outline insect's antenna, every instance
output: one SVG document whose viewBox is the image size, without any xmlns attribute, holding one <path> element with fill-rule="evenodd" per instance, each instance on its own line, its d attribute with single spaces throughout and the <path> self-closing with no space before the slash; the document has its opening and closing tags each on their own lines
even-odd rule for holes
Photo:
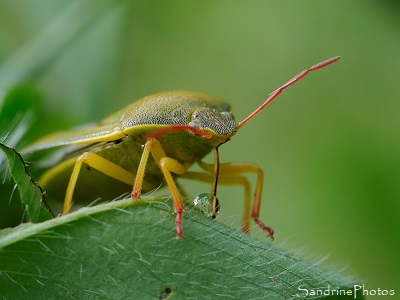
<svg viewBox="0 0 400 300">
<path fill-rule="evenodd" d="M 339 56 L 335 56 L 337 57 L 334 57 L 319 63 L 301 72 L 290 80 L 285 84 L 270 94 L 267 100 L 259 107 L 252 113 L 247 117 L 245 119 L 238 123 L 238 129 L 242 127 L 245 123 L 251 119 L 267 106 L 270 103 L 281 94 L 282 91 L 297 82 L 301 79 L 306 76 L 311 72 L 320 69 L 329 65 L 337 61 L 342 58 Z"/>
<path fill-rule="evenodd" d="M 211 195 L 212 194 L 216 197 L 218 183 L 219 173 L 219 165 L 220 167 L 219 156 L 218 148 L 217 146 L 214 150 L 214 176 L 215 174 L 214 180 L 211 191 Z"/>
<path fill-rule="evenodd" d="M 213 202 L 213 215 L 216 216 L 218 212 L 219 208 L 219 203 L 218 199 L 216 195 L 217 193 L 217 189 L 219 176 L 219 172 L 220 164 L 218 146 L 214 149 L 214 181 L 212 186 L 211 193 L 214 197 Z"/>
</svg>

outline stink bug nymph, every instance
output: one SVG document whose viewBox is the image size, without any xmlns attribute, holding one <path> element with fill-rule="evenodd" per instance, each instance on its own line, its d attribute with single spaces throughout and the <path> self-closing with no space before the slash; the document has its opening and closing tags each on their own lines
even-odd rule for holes
<svg viewBox="0 0 400 300">
<path fill-rule="evenodd" d="M 218 183 L 227 184 L 249 185 L 243 174 L 256 173 L 257 180 L 252 209 L 250 195 L 245 198 L 247 208 L 244 213 L 243 231 L 248 232 L 251 219 L 273 239 L 274 231 L 259 219 L 259 215 L 263 184 L 263 170 L 253 163 L 219 163 L 218 147 L 230 140 L 237 131 L 279 95 L 282 91 L 312 72 L 338 61 L 341 57 L 334 57 L 306 69 L 269 95 L 268 99 L 252 113 L 237 124 L 229 105 L 210 95 L 189 91 L 170 91 L 149 96 L 135 102 L 100 122 L 97 126 L 52 134 L 41 139 L 26 149 L 25 153 L 67 145 L 71 147 L 58 163 L 44 174 L 39 181 L 49 197 L 60 197 L 60 191 L 65 194 L 62 214 L 69 214 L 73 201 L 87 200 L 87 195 L 111 199 L 119 196 L 133 187 L 131 195 L 133 199 L 140 199 L 141 193 L 153 190 L 165 183 L 171 192 L 176 214 L 176 221 L 177 238 L 183 238 L 182 221 L 184 206 L 175 178 L 179 176 L 212 183 L 211 192 L 199 200 L 199 205 L 209 214 L 216 215 L 220 205 L 216 196 Z M 214 164 L 208 164 L 201 160 L 214 149 Z M 188 167 L 197 162 L 205 172 L 190 172 Z M 204 201 L 208 201 L 210 205 L 205 207 Z"/>
</svg>

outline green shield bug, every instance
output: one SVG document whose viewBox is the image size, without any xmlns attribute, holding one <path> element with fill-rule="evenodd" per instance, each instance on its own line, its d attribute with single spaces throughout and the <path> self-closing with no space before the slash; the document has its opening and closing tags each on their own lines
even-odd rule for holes
<svg viewBox="0 0 400 300">
<path fill-rule="evenodd" d="M 216 195 L 218 183 L 243 185 L 246 193 L 243 231 L 248 232 L 251 219 L 273 239 L 274 231 L 259 219 L 263 182 L 263 170 L 256 165 L 249 163 L 219 163 L 218 147 L 230 140 L 233 135 L 280 94 L 284 90 L 304 77 L 309 73 L 338 61 L 341 57 L 334 57 L 306 69 L 269 95 L 268 99 L 252 113 L 240 122 L 236 123 L 229 105 L 210 95 L 188 91 L 174 91 L 161 93 L 146 97 L 133 103 L 125 108 L 105 119 L 97 125 L 81 129 L 52 134 L 41 139 L 26 149 L 25 152 L 32 152 L 55 147 L 70 145 L 57 164 L 46 172 L 39 181 L 49 196 L 59 194 L 61 190 L 64 196 L 63 215 L 70 212 L 73 200 L 77 202 L 85 198 L 90 190 L 90 194 L 104 197 L 117 197 L 133 186 L 132 199 L 139 199 L 142 192 L 148 192 L 158 187 L 165 182 L 171 192 L 176 214 L 176 221 L 177 238 L 183 238 L 182 221 L 184 205 L 175 180 L 179 176 L 212 183 L 211 194 L 200 196 L 198 204 L 206 213 L 214 216 L 218 213 L 219 205 Z M 243 174 L 256 173 L 257 180 L 253 204 L 251 209 L 251 197 L 249 180 Z M 214 164 L 208 164 L 201 160 L 214 149 Z M 188 167 L 197 162 L 205 172 L 189 172 Z"/>
</svg>

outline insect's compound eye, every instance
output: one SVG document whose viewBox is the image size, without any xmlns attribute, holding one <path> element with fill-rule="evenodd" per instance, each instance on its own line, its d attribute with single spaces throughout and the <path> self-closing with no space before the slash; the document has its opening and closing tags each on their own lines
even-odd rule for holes
<svg viewBox="0 0 400 300">
<path fill-rule="evenodd" d="M 198 119 L 199 115 L 199 114 L 196 110 L 192 115 L 192 119 Z"/>
</svg>

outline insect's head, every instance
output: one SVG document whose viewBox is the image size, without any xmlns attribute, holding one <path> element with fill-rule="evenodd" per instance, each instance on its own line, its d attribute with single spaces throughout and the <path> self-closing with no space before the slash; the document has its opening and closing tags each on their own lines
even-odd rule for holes
<svg viewBox="0 0 400 300">
<path fill-rule="evenodd" d="M 214 108 L 200 107 L 193 111 L 191 115 L 191 120 L 188 125 L 189 126 L 203 131 L 207 131 L 213 133 L 213 135 L 218 135 L 227 139 L 228 139 L 237 132 L 237 125 L 234 117 L 232 113 L 228 111 L 220 111 Z"/>
</svg>

